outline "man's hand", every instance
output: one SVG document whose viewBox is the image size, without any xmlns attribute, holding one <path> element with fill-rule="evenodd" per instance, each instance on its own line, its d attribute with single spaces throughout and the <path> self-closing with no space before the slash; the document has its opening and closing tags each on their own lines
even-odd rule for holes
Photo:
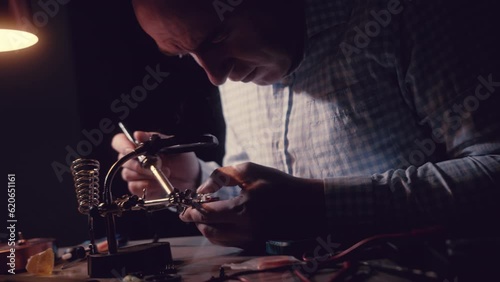
<svg viewBox="0 0 500 282">
<path fill-rule="evenodd" d="M 245 248 L 257 243 L 261 243 L 266 240 L 309 238 L 321 234 L 326 226 L 323 181 L 294 177 L 275 169 L 251 163 L 245 163 L 234 166 L 220 168 L 214 171 L 210 178 L 200 186 L 197 193 L 209 193 L 214 192 L 225 186 L 239 186 L 243 189 L 240 195 L 232 199 L 203 204 L 204 213 L 190 207 L 180 216 L 182 221 L 196 223 L 199 230 L 209 240 L 215 244 Z"/>
<path fill-rule="evenodd" d="M 180 190 L 191 189 L 195 190 L 200 172 L 198 160 L 196 156 L 193 152 L 178 154 L 161 156 L 161 169 L 165 175 L 170 181 L 174 187 Z M 143 189 L 147 188 L 147 199 L 158 199 L 166 196 L 165 192 L 149 169 L 143 168 L 137 160 L 130 160 L 123 165 L 122 178 L 128 182 L 129 191 L 133 194 L 140 196 L 143 194 Z M 129 141 L 123 133 L 114 136 L 112 142 L 112 148 L 119 153 L 118 158 L 121 158 L 132 151 L 136 145 Z M 157 134 L 164 138 L 167 136 L 152 132 L 146 132 L 138 131 L 134 133 L 134 138 L 140 142 L 146 142 L 153 134 Z"/>
</svg>

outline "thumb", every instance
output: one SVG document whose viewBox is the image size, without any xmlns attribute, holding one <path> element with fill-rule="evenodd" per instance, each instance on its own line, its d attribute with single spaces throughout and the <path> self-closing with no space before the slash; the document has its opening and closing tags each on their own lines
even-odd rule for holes
<svg viewBox="0 0 500 282">
<path fill-rule="evenodd" d="M 161 134 L 157 132 L 151 132 L 139 131 L 135 131 L 134 134 L 133 133 L 135 139 L 140 143 L 150 140 L 151 136 L 156 134 L 163 138 L 169 137 L 167 135 Z"/>
<path fill-rule="evenodd" d="M 201 184 L 199 188 L 197 189 L 197 193 L 212 193 L 217 191 L 225 186 L 233 186 L 237 185 L 242 186 L 245 182 L 243 177 L 240 171 L 233 166 L 229 166 L 225 167 L 222 167 L 215 170 L 205 182 Z"/>
</svg>

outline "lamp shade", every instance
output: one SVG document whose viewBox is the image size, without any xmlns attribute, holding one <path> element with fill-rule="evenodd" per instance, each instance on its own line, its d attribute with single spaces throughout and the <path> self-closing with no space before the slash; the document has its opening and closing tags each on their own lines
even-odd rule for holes
<svg viewBox="0 0 500 282">
<path fill-rule="evenodd" d="M 29 30 L 31 19 L 31 11 L 29 2 L 24 0 L 0 0 L 0 52 L 4 52 L 17 50 L 29 47 L 37 43 L 39 38 Z"/>
</svg>

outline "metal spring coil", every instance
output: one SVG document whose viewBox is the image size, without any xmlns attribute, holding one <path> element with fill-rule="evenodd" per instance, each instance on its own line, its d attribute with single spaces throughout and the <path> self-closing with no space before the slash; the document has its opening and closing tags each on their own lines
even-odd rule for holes
<svg viewBox="0 0 500 282">
<path fill-rule="evenodd" d="M 84 159 L 80 158 L 73 161 L 70 168 L 73 176 L 74 183 L 78 204 L 78 210 L 80 213 L 88 215 L 90 213 L 90 209 L 99 205 L 99 173 L 100 165 L 99 161 L 92 159 Z"/>
</svg>

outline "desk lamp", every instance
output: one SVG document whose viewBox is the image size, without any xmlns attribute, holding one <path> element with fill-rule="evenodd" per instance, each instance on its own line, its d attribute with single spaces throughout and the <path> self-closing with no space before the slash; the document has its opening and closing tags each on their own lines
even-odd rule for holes
<svg viewBox="0 0 500 282">
<path fill-rule="evenodd" d="M 30 6 L 26 0 L 0 0 L 0 52 L 4 52 L 13 51 L 30 47 L 38 42 L 38 37 L 31 32 L 30 31 L 31 13 Z"/>
</svg>

